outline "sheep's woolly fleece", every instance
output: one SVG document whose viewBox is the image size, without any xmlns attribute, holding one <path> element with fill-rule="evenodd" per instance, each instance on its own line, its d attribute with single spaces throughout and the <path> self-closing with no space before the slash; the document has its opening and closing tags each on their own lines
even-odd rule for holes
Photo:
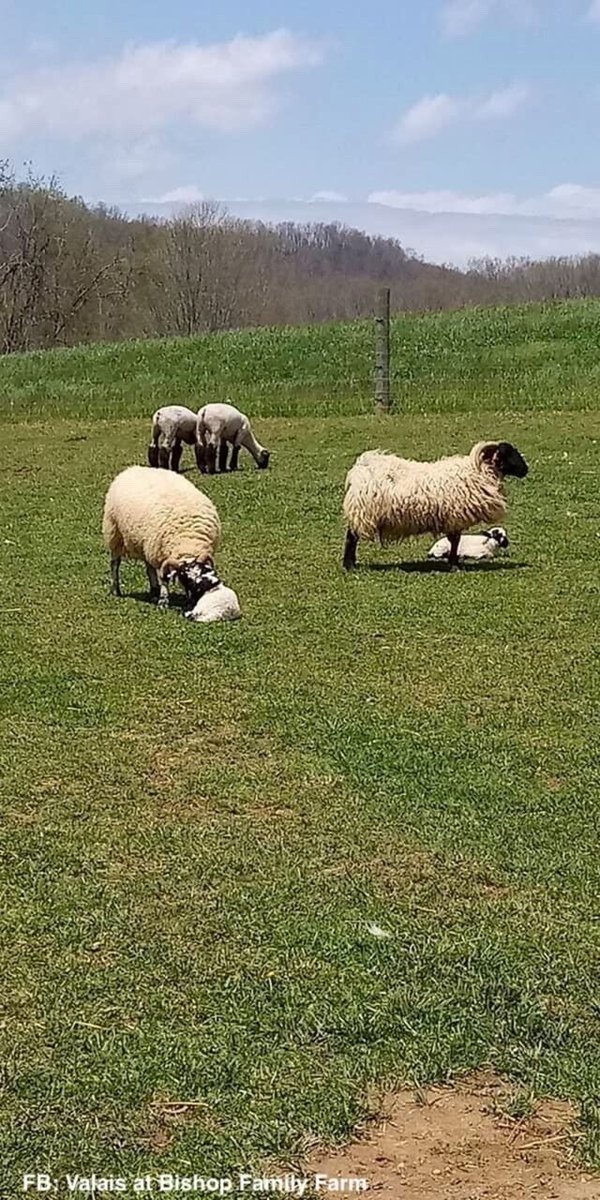
<svg viewBox="0 0 600 1200">
<path fill-rule="evenodd" d="M 166 470 L 132 465 L 114 479 L 107 492 L 104 509 L 103 530 L 105 544 L 114 557 L 143 560 L 158 569 L 166 562 L 205 561 L 212 557 L 221 535 L 221 525 L 217 511 L 211 500 L 184 477 Z"/>
<path fill-rule="evenodd" d="M 196 437 L 196 425 L 197 417 L 195 412 L 185 406 L 177 405 L 170 405 L 157 409 L 152 419 L 152 429 L 153 437 L 162 434 L 170 444 L 178 438 L 189 444 L 194 444 Z"/>
<path fill-rule="evenodd" d="M 433 462 L 418 462 L 380 451 L 369 451 L 359 457 L 347 475 L 343 509 L 348 526 L 356 535 L 367 540 L 379 540 L 383 544 L 426 533 L 458 533 L 479 522 L 491 523 L 500 520 L 506 512 L 506 502 L 500 477 L 482 458 L 482 451 L 490 443 L 482 442 L 474 446 L 470 454 L 447 457 Z"/>
<path fill-rule="evenodd" d="M 197 439 L 204 446 L 216 446 L 222 438 L 236 446 L 246 448 L 258 463 L 263 459 L 269 457 L 268 453 L 255 437 L 248 417 L 232 405 L 224 403 L 210 403 L 199 410 L 197 421 Z"/>
</svg>

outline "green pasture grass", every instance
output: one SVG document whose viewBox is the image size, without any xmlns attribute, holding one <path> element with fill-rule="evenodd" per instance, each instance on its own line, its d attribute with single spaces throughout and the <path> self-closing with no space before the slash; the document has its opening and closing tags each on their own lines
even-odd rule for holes
<svg viewBox="0 0 600 1200">
<path fill-rule="evenodd" d="M 75 416 L 104 419 L 144 416 L 163 403 L 182 403 L 195 408 L 210 400 L 231 399 L 253 416 L 345 415 L 367 413 L 372 399 L 373 322 L 359 321 L 354 323 L 241 331 L 195 338 L 131 342 L 11 356 L 0 359 L 0 421 Z M 486 411 L 595 410 L 600 386 L 600 302 L 593 300 L 492 309 L 473 309 L 424 315 L 408 314 L 393 319 L 391 337 L 392 391 L 397 410 L 410 413 Z"/>
<path fill-rule="evenodd" d="M 272 469 L 259 473 L 244 454 L 240 474 L 203 480 L 223 519 L 219 573 L 240 595 L 244 619 L 232 625 L 194 626 L 147 603 L 144 569 L 124 566 L 125 598 L 112 599 L 99 532 L 103 494 L 116 470 L 144 457 L 148 420 L 48 420 L 7 429 L 2 475 L 2 656 L 0 661 L 2 865 L 0 1158 L 7 1197 L 18 1197 L 24 1170 L 227 1174 L 236 1168 L 297 1161 L 307 1144 L 344 1138 L 366 1111 L 369 1085 L 428 1084 L 489 1063 L 528 1095 L 566 1096 L 581 1105 L 584 1153 L 597 1162 L 600 1032 L 598 978 L 598 457 L 600 418 L 597 411 L 289 418 L 257 419 L 257 436 L 273 450 Z M 358 572 L 342 573 L 341 484 L 355 453 L 377 444 L 422 457 L 463 449 L 486 436 L 512 439 L 530 462 L 529 478 L 509 483 L 509 556 L 457 574 L 425 568 L 426 540 L 384 550 L 360 546 Z M 141 347 L 54 354 L 45 360 L 60 410 L 67 364 L 87 363 L 98 388 L 88 410 L 100 415 L 104 356 L 131 364 Z M 33 360 L 20 359 L 1 368 L 25 379 Z M 429 319 L 440 330 L 469 326 L 462 317 Z M 112 395 L 123 388 L 125 409 L 138 403 L 115 373 Z M 479 350 L 490 362 L 501 357 L 490 345 Z M 372 921 L 390 936 L 373 937 Z"/>
</svg>

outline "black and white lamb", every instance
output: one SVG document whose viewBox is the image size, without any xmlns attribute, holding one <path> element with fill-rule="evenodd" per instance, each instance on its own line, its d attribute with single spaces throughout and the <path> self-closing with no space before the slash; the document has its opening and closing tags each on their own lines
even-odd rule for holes
<svg viewBox="0 0 600 1200">
<path fill-rule="evenodd" d="M 495 557 L 499 550 L 506 550 L 509 545 L 509 540 L 505 530 L 501 527 L 494 527 L 489 530 L 474 534 L 465 534 L 461 535 L 458 548 L 458 559 L 489 560 Z M 448 558 L 450 553 L 450 539 L 444 536 L 433 544 L 428 553 L 428 558 L 436 560 L 443 560 Z"/>
</svg>

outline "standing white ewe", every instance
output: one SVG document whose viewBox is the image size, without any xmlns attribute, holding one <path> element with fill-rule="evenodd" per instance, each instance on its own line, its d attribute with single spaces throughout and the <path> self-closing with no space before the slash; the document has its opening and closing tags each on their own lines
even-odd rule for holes
<svg viewBox="0 0 600 1200">
<path fill-rule="evenodd" d="M 346 537 L 343 564 L 347 570 L 356 566 L 356 550 L 359 537 L 384 544 L 424 534 L 445 534 L 449 540 L 448 562 L 452 567 L 458 563 L 458 549 L 461 532 L 480 522 L 488 523 L 503 517 L 506 509 L 503 481 L 507 475 L 523 478 L 528 472 L 527 464 L 514 446 L 505 442 L 478 442 L 468 455 L 447 457 L 433 462 L 413 461 L 380 451 L 366 452 L 359 457 L 347 475 L 343 509 L 348 527 Z"/>
<path fill-rule="evenodd" d="M 213 556 L 221 535 L 221 525 L 217 511 L 212 501 L 185 478 L 170 471 L 139 466 L 131 466 L 118 474 L 109 487 L 105 500 L 103 519 L 103 538 L 111 557 L 112 589 L 116 596 L 121 595 L 119 573 L 122 559 L 140 560 L 145 562 L 152 595 L 157 596 L 159 608 L 167 608 L 169 600 L 168 585 L 176 581 L 182 585 L 190 602 L 195 605 L 206 592 L 218 587 L 220 582 L 214 567 Z"/>
<path fill-rule="evenodd" d="M 270 454 L 255 438 L 248 417 L 232 405 L 223 403 L 210 403 L 200 409 L 197 416 L 196 433 L 196 441 L 205 462 L 205 468 L 211 475 L 215 473 L 218 453 L 219 470 L 223 472 L 227 470 L 228 445 L 232 445 L 230 471 L 235 471 L 238 466 L 239 451 L 242 446 L 252 455 L 259 469 L 265 469 L 269 463 Z"/>
<path fill-rule="evenodd" d="M 148 464 L 154 468 L 159 467 L 177 472 L 182 454 L 182 443 L 194 446 L 198 468 L 203 469 L 196 443 L 196 414 L 191 410 L 181 405 L 169 405 L 160 408 L 153 414 L 151 432 L 151 442 L 148 448 Z"/>
</svg>

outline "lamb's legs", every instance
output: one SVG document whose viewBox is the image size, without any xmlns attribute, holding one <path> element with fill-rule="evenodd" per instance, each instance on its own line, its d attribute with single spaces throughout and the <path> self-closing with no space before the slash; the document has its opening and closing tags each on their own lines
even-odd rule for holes
<svg viewBox="0 0 600 1200">
<path fill-rule="evenodd" d="M 158 464 L 160 468 L 169 470 L 170 451 L 170 447 L 163 445 L 159 448 L 158 455 Z"/>
<path fill-rule="evenodd" d="M 148 448 L 148 462 L 151 467 L 156 468 L 159 466 L 159 449 L 160 431 L 159 427 L 153 425 L 152 432 L 152 441 Z"/>
<path fill-rule="evenodd" d="M 154 567 L 147 563 L 146 568 L 150 589 L 150 593 L 151 597 L 156 598 L 159 596 L 160 590 L 160 585 L 158 575 Z"/>
<path fill-rule="evenodd" d="M 204 447 L 200 442 L 196 442 L 194 446 L 195 455 L 197 467 L 202 474 L 206 473 L 206 456 Z"/>
<path fill-rule="evenodd" d="M 348 528 L 346 535 L 344 551 L 343 564 L 344 569 L 348 570 L 353 569 L 356 565 L 356 552 L 358 540 L 358 536 Z"/>
<path fill-rule="evenodd" d="M 179 471 L 179 466 L 182 453 L 182 442 L 178 439 L 175 441 L 171 450 L 170 459 L 170 469 L 178 474 Z"/>
<path fill-rule="evenodd" d="M 157 605 L 159 609 L 166 610 L 169 605 L 169 597 L 168 586 L 165 580 L 161 578 L 159 581 L 159 593 Z"/>
<path fill-rule="evenodd" d="M 238 465 L 239 453 L 240 447 L 234 444 L 232 447 L 230 462 L 230 471 L 235 471 L 238 469 Z"/>
<path fill-rule="evenodd" d="M 219 471 L 224 474 L 227 470 L 228 444 L 227 440 L 222 437 L 219 447 Z"/>
<path fill-rule="evenodd" d="M 448 538 L 450 545 L 450 549 L 448 557 L 448 564 L 451 569 L 458 566 L 459 564 L 458 550 L 460 541 L 460 533 L 448 534 Z"/>
<path fill-rule="evenodd" d="M 121 558 L 112 555 L 111 560 L 111 577 L 112 581 L 111 588 L 112 595 L 119 597 L 121 596 L 120 579 L 120 572 Z"/>
<path fill-rule="evenodd" d="M 211 443 L 209 443 L 206 448 L 207 469 L 209 474 L 214 475 L 216 471 L 216 463 L 217 449 L 215 445 Z"/>
</svg>

